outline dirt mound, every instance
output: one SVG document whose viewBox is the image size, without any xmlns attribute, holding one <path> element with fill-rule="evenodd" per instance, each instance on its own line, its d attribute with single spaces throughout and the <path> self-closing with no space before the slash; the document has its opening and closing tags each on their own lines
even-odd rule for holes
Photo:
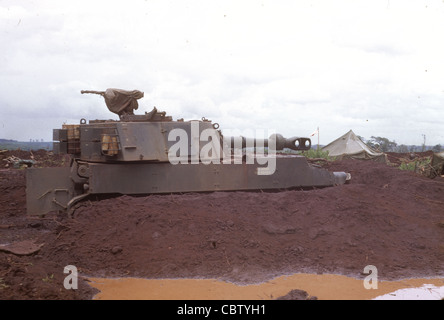
<svg viewBox="0 0 444 320">
<path fill-rule="evenodd" d="M 287 293 L 286 295 L 276 298 L 276 300 L 317 300 L 317 297 L 311 297 L 306 291 L 297 289 L 294 289 Z"/>
<path fill-rule="evenodd" d="M 82 279 L 77 290 L 64 290 L 63 285 L 63 268 L 68 265 L 77 266 L 81 277 L 121 277 L 125 276 L 155 278 L 216 278 L 239 283 L 255 283 L 267 280 L 278 275 L 302 272 L 321 273 L 333 273 L 361 277 L 364 267 L 371 264 L 377 267 L 380 279 L 390 279 L 443 276 L 444 246 L 444 203 L 442 199 L 444 184 L 442 179 L 433 180 L 380 163 L 352 160 L 325 163 L 330 171 L 346 171 L 352 174 L 351 184 L 329 188 L 309 190 L 290 190 L 272 193 L 252 192 L 217 192 L 204 194 L 154 195 L 139 197 L 122 196 L 115 198 L 85 200 L 78 205 L 72 220 L 63 215 L 50 215 L 42 219 L 32 219 L 25 216 L 24 170 L 0 170 L 0 219 L 2 242 L 32 240 L 43 246 L 33 256 L 17 256 L 0 251 L 0 299 L 87 299 L 92 297 L 93 291 Z"/>
<path fill-rule="evenodd" d="M 69 166 L 70 159 L 68 155 L 55 155 L 52 151 L 48 151 L 43 149 L 28 151 L 17 149 L 19 150 L 0 150 L 0 168 L 22 168 L 27 166 L 22 164 L 17 161 L 19 160 L 23 160 L 27 161 L 31 160 L 34 162 L 33 167 L 50 167 Z"/>
<path fill-rule="evenodd" d="M 389 162 L 393 165 L 398 167 L 403 163 L 414 161 L 420 159 L 430 159 L 434 155 L 433 151 L 429 150 L 430 151 L 419 152 L 401 153 L 391 152 L 387 152 L 387 158 Z"/>
</svg>

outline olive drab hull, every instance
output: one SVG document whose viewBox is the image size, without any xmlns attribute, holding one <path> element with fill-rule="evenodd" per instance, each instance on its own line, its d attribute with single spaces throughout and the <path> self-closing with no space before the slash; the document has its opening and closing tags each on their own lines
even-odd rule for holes
<svg viewBox="0 0 444 320">
<path fill-rule="evenodd" d="M 138 195 L 143 194 L 161 194 L 190 192 L 275 190 L 297 188 L 329 187 L 346 183 L 350 178 L 350 174 L 343 172 L 333 172 L 310 165 L 305 157 L 292 154 L 277 154 L 276 150 L 290 149 L 297 150 L 308 150 L 312 146 L 309 138 L 294 137 L 288 139 L 279 134 L 272 134 L 267 138 L 225 137 L 217 124 L 205 119 L 186 121 L 182 119 L 174 121 L 163 112 L 158 112 L 156 108 L 142 115 L 135 115 L 131 112 L 136 104 L 132 100 L 144 95 L 134 91 L 118 91 L 119 100 L 131 109 L 119 108 L 115 101 L 110 101 L 114 89 L 108 89 L 106 103 L 113 103 L 113 110 L 119 110 L 119 120 L 81 120 L 79 124 L 63 125 L 61 129 L 53 129 L 54 153 L 69 154 L 72 160 L 70 167 L 52 168 L 28 168 L 26 173 L 27 213 L 33 215 L 43 215 L 52 211 L 71 211 L 75 203 L 91 195 L 116 194 Z M 105 95 L 105 92 L 91 91 L 81 92 Z"/>
</svg>

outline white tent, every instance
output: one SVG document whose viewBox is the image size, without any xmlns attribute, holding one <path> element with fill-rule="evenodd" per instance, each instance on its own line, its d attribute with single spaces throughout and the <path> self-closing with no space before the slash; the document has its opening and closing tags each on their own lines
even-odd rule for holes
<svg viewBox="0 0 444 320">
<path fill-rule="evenodd" d="M 348 158 L 354 159 L 369 160 L 374 160 L 382 162 L 387 162 L 387 158 L 386 154 L 377 151 L 367 145 L 359 138 L 355 134 L 351 129 L 350 131 L 345 134 L 332 142 L 326 146 L 321 149 L 329 152 L 329 156 L 333 156 L 339 159 Z"/>
</svg>

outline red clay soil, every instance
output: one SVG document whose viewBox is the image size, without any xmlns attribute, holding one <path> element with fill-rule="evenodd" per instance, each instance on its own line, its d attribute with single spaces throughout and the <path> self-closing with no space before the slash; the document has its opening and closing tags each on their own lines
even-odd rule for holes
<svg viewBox="0 0 444 320">
<path fill-rule="evenodd" d="M 399 166 L 404 162 L 414 161 L 415 160 L 429 158 L 430 158 L 430 160 L 434 153 L 434 152 L 430 150 L 428 151 L 420 152 L 402 153 L 388 152 L 386 153 L 388 161 L 393 165 Z"/>
<path fill-rule="evenodd" d="M 31 240 L 42 247 L 35 254 L 19 255 L 0 251 L 0 299 L 91 299 L 95 292 L 88 284 L 87 277 L 201 278 L 217 278 L 238 283 L 258 283 L 279 275 L 304 272 L 341 274 L 361 278 L 364 267 L 371 264 L 377 267 L 379 278 L 389 280 L 416 277 L 444 277 L 444 178 L 431 179 L 376 162 L 351 160 L 324 164 L 331 171 L 351 172 L 352 179 L 349 184 L 335 187 L 310 190 L 290 190 L 272 193 L 252 192 L 219 192 L 198 194 L 154 195 L 139 197 L 122 196 L 113 198 L 86 200 L 79 204 L 72 220 L 63 214 L 50 214 L 42 218 L 26 216 L 25 189 L 25 169 L 0 169 L 0 244 Z M 80 280 L 78 290 L 67 290 L 63 288 L 64 268 L 67 264 L 78 267 Z"/>
</svg>

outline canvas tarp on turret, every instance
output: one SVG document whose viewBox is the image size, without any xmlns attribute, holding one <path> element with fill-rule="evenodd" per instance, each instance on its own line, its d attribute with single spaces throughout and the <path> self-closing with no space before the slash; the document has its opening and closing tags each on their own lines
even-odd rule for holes
<svg viewBox="0 0 444 320">
<path fill-rule="evenodd" d="M 387 158 L 386 154 L 377 151 L 367 145 L 358 137 L 355 134 L 351 129 L 350 131 L 345 134 L 332 142 L 326 146 L 321 149 L 329 152 L 329 156 L 337 157 L 338 159 L 349 158 L 354 159 L 369 160 L 373 160 L 383 162 L 387 162 Z"/>
<path fill-rule="evenodd" d="M 142 98 L 144 95 L 144 93 L 138 90 L 132 90 L 132 91 L 110 88 L 105 91 L 82 90 L 81 92 L 82 94 L 87 93 L 100 95 L 104 97 L 106 105 L 110 111 L 119 115 L 119 116 L 126 115 L 134 115 L 134 110 L 138 110 L 138 104 L 137 100 Z"/>
</svg>

